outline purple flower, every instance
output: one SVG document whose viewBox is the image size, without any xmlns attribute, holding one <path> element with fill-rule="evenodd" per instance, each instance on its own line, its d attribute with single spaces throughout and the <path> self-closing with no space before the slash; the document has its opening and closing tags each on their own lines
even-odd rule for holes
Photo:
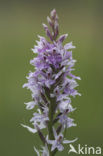
<svg viewBox="0 0 103 156">
<path fill-rule="evenodd" d="M 55 150 L 57 151 L 61 151 L 64 149 L 63 144 L 70 143 L 76 141 L 76 139 L 70 141 L 65 139 L 65 130 L 71 127 L 77 125 L 73 122 L 75 121 L 69 117 L 70 113 L 74 111 L 76 109 L 72 107 L 71 102 L 71 97 L 75 97 L 77 95 L 81 96 L 80 95 L 77 90 L 76 88 L 78 85 L 76 81 L 76 80 L 80 80 L 80 77 L 76 76 L 72 73 L 76 60 L 73 59 L 72 52 L 71 50 L 75 48 L 75 47 L 71 42 L 64 45 L 63 46 L 63 41 L 67 38 L 68 34 L 64 34 L 59 37 L 58 38 L 59 32 L 58 16 L 57 14 L 55 9 L 50 13 L 50 17 L 47 17 L 47 20 L 50 27 L 49 27 L 45 24 L 43 24 L 44 29 L 48 38 L 49 38 L 49 41 L 44 37 L 38 35 L 39 41 L 36 41 L 37 45 L 32 49 L 33 53 L 37 55 L 30 62 L 30 64 L 34 66 L 35 70 L 34 71 L 29 73 L 27 77 L 27 83 L 22 86 L 25 87 L 31 91 L 32 98 L 31 102 L 25 103 L 26 105 L 26 109 L 30 110 L 33 109 L 34 111 L 33 116 L 30 120 L 31 124 L 32 122 L 33 127 L 25 126 L 27 125 L 22 124 L 23 127 L 27 128 L 30 132 L 34 133 L 38 133 L 39 136 L 44 145 L 40 151 L 38 151 L 35 147 L 34 149 L 38 156 L 42 155 L 43 156 L 55 155 Z M 45 135 L 43 134 L 42 129 L 47 129 L 47 134 Z"/>
<path fill-rule="evenodd" d="M 52 145 L 51 150 L 52 151 L 54 151 L 57 147 L 58 151 L 63 151 L 64 148 L 62 144 L 66 144 L 74 142 L 78 139 L 77 138 L 73 140 L 66 140 L 63 138 L 63 134 L 61 134 L 57 135 L 56 131 L 53 127 L 54 136 L 55 140 L 48 140 L 48 143 Z"/>
</svg>

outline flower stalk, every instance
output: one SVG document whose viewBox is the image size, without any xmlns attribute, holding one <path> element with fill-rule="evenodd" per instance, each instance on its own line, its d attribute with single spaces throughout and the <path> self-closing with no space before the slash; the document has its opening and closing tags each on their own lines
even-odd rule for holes
<svg viewBox="0 0 103 156">
<path fill-rule="evenodd" d="M 32 49 L 33 52 L 37 54 L 37 56 L 32 60 L 30 62 L 35 68 L 35 72 L 30 72 L 27 78 L 28 82 L 22 87 L 27 87 L 32 93 L 32 101 L 27 103 L 24 104 L 26 104 L 26 108 L 29 110 L 36 108 L 36 110 L 33 115 L 33 116 L 30 121 L 31 122 L 33 126 L 32 128 L 28 126 L 22 124 L 23 127 L 27 128 L 30 132 L 34 133 L 38 133 L 39 136 L 44 146 L 42 146 L 42 150 L 38 151 L 34 146 L 34 149 L 37 154 L 37 156 L 54 156 L 59 151 L 63 151 L 64 149 L 63 143 L 64 144 L 72 143 L 78 139 L 71 140 L 67 140 L 65 139 L 67 130 L 69 128 L 77 125 L 73 122 L 75 121 L 69 117 L 70 113 L 74 111 L 76 109 L 72 107 L 71 102 L 71 97 L 75 97 L 76 95 L 80 95 L 75 88 L 78 86 L 76 79 L 80 81 L 80 77 L 78 77 L 72 74 L 72 71 L 75 64 L 75 61 L 72 56 L 72 51 L 70 50 L 76 47 L 72 45 L 72 42 L 63 45 L 63 41 L 67 38 L 67 34 L 62 35 L 58 38 L 59 32 L 58 16 L 57 14 L 55 9 L 50 12 L 50 17 L 46 17 L 49 24 L 49 28 L 46 24 L 43 24 L 44 29 L 48 38 L 50 38 L 48 42 L 44 37 L 40 36 L 37 37 L 41 40 L 37 41 L 37 45 Z M 47 133 L 45 136 L 43 133 L 42 129 L 47 129 Z"/>
</svg>

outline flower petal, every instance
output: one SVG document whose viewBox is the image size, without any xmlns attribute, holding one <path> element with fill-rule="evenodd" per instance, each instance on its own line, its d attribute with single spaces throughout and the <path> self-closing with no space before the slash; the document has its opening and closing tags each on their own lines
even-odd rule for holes
<svg viewBox="0 0 103 156">
<path fill-rule="evenodd" d="M 73 140 L 63 140 L 64 145 L 65 144 L 72 143 L 76 141 L 77 141 L 78 138 L 77 138 Z"/>
<path fill-rule="evenodd" d="M 33 133 L 36 133 L 37 131 L 37 130 L 30 127 L 23 124 L 20 125 L 23 126 L 25 128 L 27 128 L 27 130 Z"/>
</svg>

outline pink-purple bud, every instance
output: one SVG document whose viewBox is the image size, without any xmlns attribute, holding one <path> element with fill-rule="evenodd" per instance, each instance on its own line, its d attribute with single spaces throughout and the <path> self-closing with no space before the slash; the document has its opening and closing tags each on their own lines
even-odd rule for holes
<svg viewBox="0 0 103 156">
<path fill-rule="evenodd" d="M 62 42 L 67 38 L 68 34 L 63 34 L 65 35 L 61 35 L 58 40 L 60 42 Z"/>
<path fill-rule="evenodd" d="M 57 10 L 53 9 L 50 14 L 52 19 L 55 19 L 56 15 L 56 11 Z"/>
<path fill-rule="evenodd" d="M 47 25 L 45 24 L 43 24 L 43 26 L 47 35 L 50 39 L 52 41 L 53 41 L 53 37 L 52 36 Z"/>
</svg>

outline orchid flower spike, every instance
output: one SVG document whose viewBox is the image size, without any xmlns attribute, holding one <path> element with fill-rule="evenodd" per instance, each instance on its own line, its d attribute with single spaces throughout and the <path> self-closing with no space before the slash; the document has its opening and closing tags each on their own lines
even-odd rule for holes
<svg viewBox="0 0 103 156">
<path fill-rule="evenodd" d="M 56 153 L 64 150 L 64 148 L 63 144 L 67 144 L 75 141 L 78 139 L 69 140 L 65 139 L 66 135 L 67 129 L 73 126 L 76 126 L 75 122 L 74 124 L 74 119 L 70 118 L 70 113 L 74 111 L 76 109 L 72 107 L 71 102 L 71 97 L 75 97 L 77 95 L 81 96 L 80 95 L 76 89 L 78 85 L 77 80 L 80 80 L 80 77 L 73 75 L 72 72 L 76 61 L 73 59 L 72 55 L 72 51 L 75 47 L 71 42 L 64 45 L 63 46 L 63 41 L 67 38 L 68 34 L 64 34 L 60 36 L 59 35 L 59 31 L 58 16 L 55 9 L 50 12 L 50 17 L 47 17 L 47 21 L 49 25 L 43 24 L 44 29 L 48 38 L 48 41 L 45 37 L 39 36 L 39 41 L 36 41 L 37 45 L 32 49 L 33 53 L 37 53 L 37 56 L 33 58 L 30 62 L 35 68 L 35 70 L 34 71 L 29 73 L 27 77 L 27 83 L 22 86 L 25 87 L 30 90 L 32 94 L 31 93 L 32 98 L 31 102 L 26 102 L 26 109 L 30 110 L 34 110 L 33 116 L 30 120 L 30 123 L 32 123 L 32 127 L 22 124 L 23 128 L 24 127 L 32 133 L 37 133 L 41 140 L 43 144 L 42 148 L 38 151 L 34 146 L 35 153 L 39 156 L 52 156 L 56 155 Z M 43 129 L 47 129 L 47 132 L 44 136 Z"/>
</svg>

